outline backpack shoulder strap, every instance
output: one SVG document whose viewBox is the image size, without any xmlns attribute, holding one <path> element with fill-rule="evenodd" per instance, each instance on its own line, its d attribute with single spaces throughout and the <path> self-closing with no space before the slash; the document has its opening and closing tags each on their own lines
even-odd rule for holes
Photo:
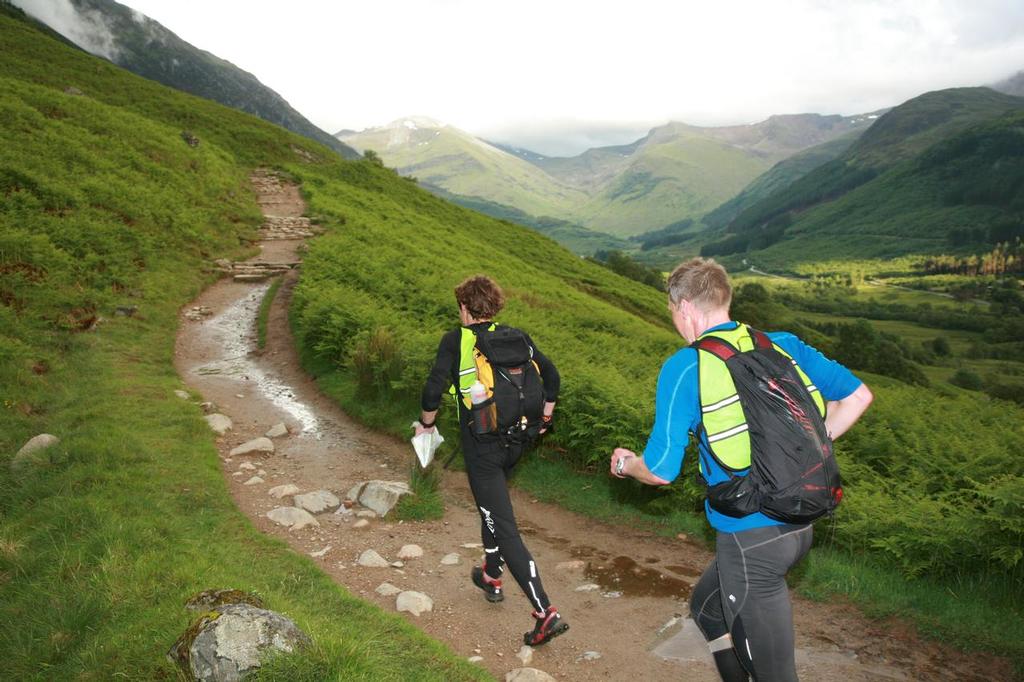
<svg viewBox="0 0 1024 682">
<path fill-rule="evenodd" d="M 748 332 L 754 343 L 755 347 L 763 349 L 770 349 L 774 347 L 774 345 L 768 336 L 764 333 L 751 327 L 747 327 Z"/>
<path fill-rule="evenodd" d="M 710 336 L 697 339 L 689 346 L 697 350 L 703 350 L 710 353 L 723 361 L 727 361 L 739 352 L 732 344 L 720 338 Z"/>
</svg>

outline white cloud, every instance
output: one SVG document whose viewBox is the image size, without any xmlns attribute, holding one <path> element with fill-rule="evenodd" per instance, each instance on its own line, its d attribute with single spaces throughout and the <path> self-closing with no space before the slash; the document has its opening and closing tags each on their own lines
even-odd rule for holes
<svg viewBox="0 0 1024 682">
<path fill-rule="evenodd" d="M 114 61 L 118 54 L 117 41 L 99 13 L 90 10 L 78 11 L 69 0 L 10 0 L 17 6 L 31 16 L 39 20 L 87 51 Z"/>
<path fill-rule="evenodd" d="M 480 2 L 476 0 L 386 0 L 328 3 L 315 0 L 294 0 L 284 5 L 275 0 L 123 0 L 192 43 L 250 71 L 324 129 L 364 128 L 420 112 L 473 132 L 514 140 L 543 140 L 545 131 L 565 135 L 566 122 L 579 121 L 580 144 L 597 134 L 605 143 L 620 143 L 617 132 L 677 120 L 706 125 L 752 122 L 780 112 L 860 113 L 900 103 L 927 90 L 993 82 L 1024 68 L 1024 2 L 1017 0 L 815 0 L 706 2 L 666 0 L 636 0 L 614 4 L 584 0 Z M 68 7 L 68 1 L 19 0 L 21 5 Z"/>
</svg>

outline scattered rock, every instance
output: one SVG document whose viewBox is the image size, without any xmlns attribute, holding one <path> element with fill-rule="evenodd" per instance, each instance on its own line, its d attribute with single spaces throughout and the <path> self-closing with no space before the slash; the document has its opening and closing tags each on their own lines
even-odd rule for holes
<svg viewBox="0 0 1024 682">
<path fill-rule="evenodd" d="M 300 489 L 295 484 L 285 484 L 273 487 L 268 492 L 269 495 L 277 499 L 281 499 L 285 497 L 299 493 Z"/>
<path fill-rule="evenodd" d="M 532 668 L 518 668 L 510 671 L 505 675 L 505 682 L 557 682 L 554 677 L 542 671 Z"/>
<path fill-rule="evenodd" d="M 398 481 L 386 481 L 374 480 L 353 487 L 348 494 L 349 499 L 353 499 L 369 509 L 373 510 L 382 518 L 395 506 L 402 495 L 412 494 L 408 484 Z"/>
<path fill-rule="evenodd" d="M 190 397 L 189 393 L 183 390 L 175 390 L 174 393 L 178 398 L 189 401 Z"/>
<path fill-rule="evenodd" d="M 621 597 L 623 593 L 620 591 L 610 591 L 602 594 L 603 597 L 612 599 Z"/>
<path fill-rule="evenodd" d="M 18 451 L 12 459 L 10 463 L 10 467 L 12 471 L 16 471 L 30 464 L 39 464 L 46 460 L 44 453 L 45 450 L 60 443 L 60 439 L 50 434 L 39 434 L 27 441 Z"/>
<path fill-rule="evenodd" d="M 402 546 L 397 555 L 401 559 L 408 559 L 419 558 L 424 555 L 424 551 L 419 545 L 413 544 L 409 544 Z"/>
<path fill-rule="evenodd" d="M 203 591 L 194 595 L 186 601 L 185 608 L 191 611 L 207 611 L 219 605 L 245 603 L 260 608 L 265 608 L 265 604 L 261 598 L 255 594 L 236 589 L 218 589 Z"/>
<path fill-rule="evenodd" d="M 442 558 L 440 562 L 443 565 L 456 565 L 460 563 L 461 557 L 458 553 L 449 553 Z"/>
<path fill-rule="evenodd" d="M 315 514 L 334 509 L 340 505 L 340 501 L 332 492 L 325 490 L 319 490 L 317 491 L 294 496 L 294 505 Z"/>
<path fill-rule="evenodd" d="M 482 656 L 476 655 L 475 655 L 468 658 L 468 662 L 475 663 L 481 662 L 484 660 Z"/>
<path fill-rule="evenodd" d="M 533 648 L 527 645 L 523 645 L 519 651 L 516 655 L 522 662 L 524 666 L 528 666 L 532 660 L 533 656 Z"/>
<path fill-rule="evenodd" d="M 217 412 L 217 405 L 213 402 L 208 401 L 200 403 L 201 409 L 207 414 L 211 414 Z"/>
<path fill-rule="evenodd" d="M 601 658 L 601 654 L 596 651 L 586 651 L 576 659 L 577 662 L 581 662 L 592 661 L 597 660 Z"/>
<path fill-rule="evenodd" d="M 273 442 L 268 438 L 264 437 L 260 437 L 242 444 L 231 450 L 229 456 L 233 457 L 246 454 L 255 453 L 273 453 L 275 449 Z"/>
<path fill-rule="evenodd" d="M 247 461 L 240 464 L 239 466 L 239 470 L 254 471 L 258 468 L 250 462 Z"/>
<path fill-rule="evenodd" d="M 244 481 L 244 485 L 248 486 L 261 484 L 265 482 L 264 479 L 259 476 L 253 476 L 245 482 Z"/>
<path fill-rule="evenodd" d="M 678 533 L 676 537 L 680 540 L 685 541 L 689 540 L 688 539 L 688 535 L 684 533 Z"/>
<path fill-rule="evenodd" d="M 573 560 L 569 561 L 561 562 L 555 565 L 555 570 L 582 570 L 586 565 L 585 561 L 581 560 Z"/>
<path fill-rule="evenodd" d="M 477 549 L 483 547 L 482 543 L 464 543 L 460 545 L 461 548 L 470 549 Z"/>
<path fill-rule="evenodd" d="M 225 415 L 217 413 L 205 415 L 205 419 L 213 431 L 219 435 L 222 435 L 233 428 L 233 423 L 231 419 Z"/>
<path fill-rule="evenodd" d="M 384 582 L 375 589 L 375 592 L 385 597 L 392 596 L 399 594 L 403 590 L 387 582 Z"/>
<path fill-rule="evenodd" d="M 404 566 L 404 562 L 402 561 L 394 561 L 389 564 L 392 568 L 403 568 Z"/>
<path fill-rule="evenodd" d="M 310 526 L 320 527 L 319 521 L 305 510 L 294 507 L 278 507 L 267 513 L 267 517 L 280 525 L 287 526 L 291 530 L 298 530 Z"/>
<path fill-rule="evenodd" d="M 396 599 L 396 609 L 399 611 L 406 611 L 413 614 L 414 616 L 418 616 L 422 613 L 432 611 L 433 607 L 433 600 L 428 596 L 420 592 L 412 591 L 404 591 L 399 593 Z"/>
<path fill-rule="evenodd" d="M 118 306 L 115 310 L 115 316 L 133 317 L 138 311 L 138 306 Z"/>
<path fill-rule="evenodd" d="M 378 553 L 372 549 L 366 549 L 359 557 L 357 561 L 358 565 L 366 567 L 375 567 L 379 568 L 388 567 L 389 563 Z"/>
<path fill-rule="evenodd" d="M 199 138 L 197 137 L 189 131 L 182 131 L 181 136 L 182 140 L 186 142 L 189 146 L 194 148 L 199 146 L 200 142 Z"/>
<path fill-rule="evenodd" d="M 232 477 L 237 477 L 244 476 L 246 472 L 241 471 L 237 471 L 232 473 Z"/>
<path fill-rule="evenodd" d="M 187 678 L 203 682 L 240 680 L 246 674 L 260 667 L 262 659 L 272 652 L 290 653 L 311 644 L 309 637 L 299 629 L 293 621 L 278 613 L 246 604 L 220 605 L 199 617 L 174 644 L 168 653 L 168 658 L 184 672 Z"/>
<path fill-rule="evenodd" d="M 239 399 L 244 399 L 246 395 L 242 394 L 235 394 L 235 397 Z"/>
<path fill-rule="evenodd" d="M 371 510 L 362 510 L 355 513 L 355 516 L 359 518 L 365 518 L 372 519 L 377 518 L 377 513 Z"/>
<path fill-rule="evenodd" d="M 600 585 L 592 583 L 588 583 L 579 586 L 575 588 L 575 591 L 580 592 L 585 592 L 594 591 L 600 589 Z"/>
<path fill-rule="evenodd" d="M 279 423 L 272 427 L 265 433 L 265 437 L 270 438 L 276 438 L 288 435 L 289 432 L 285 424 Z"/>
<path fill-rule="evenodd" d="M 64 91 L 64 93 L 73 96 L 82 96 L 84 95 L 83 91 L 78 88 L 74 86 L 68 86 Z"/>
<path fill-rule="evenodd" d="M 267 473 L 264 469 L 259 469 L 256 474 L 257 476 L 264 477 L 268 474 Z"/>
<path fill-rule="evenodd" d="M 359 529 L 367 527 L 371 524 L 367 519 L 361 519 L 357 521 L 352 525 L 352 529 Z"/>
<path fill-rule="evenodd" d="M 200 321 L 206 317 L 212 316 L 213 312 L 209 307 L 203 306 L 195 306 L 191 308 L 184 314 L 185 318 L 191 321 Z"/>
<path fill-rule="evenodd" d="M 330 549 L 332 549 L 332 545 L 328 545 L 320 550 L 315 551 L 308 554 L 314 558 L 321 558 L 325 556 Z"/>
</svg>

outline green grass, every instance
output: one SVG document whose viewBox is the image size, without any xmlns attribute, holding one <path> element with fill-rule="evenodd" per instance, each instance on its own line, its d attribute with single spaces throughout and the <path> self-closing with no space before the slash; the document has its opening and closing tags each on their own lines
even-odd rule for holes
<svg viewBox="0 0 1024 682">
<path fill-rule="evenodd" d="M 203 589 L 231 587 L 260 594 L 270 608 L 290 616 L 313 638 L 314 649 L 265 671 L 265 679 L 407 679 L 410 669 L 433 680 L 490 678 L 399 617 L 353 597 L 307 558 L 259 532 L 234 505 L 222 474 L 213 437 L 197 404 L 174 396 L 181 383 L 172 365 L 179 310 L 213 279 L 213 259 L 248 253 L 261 218 L 248 178 L 253 167 L 298 164 L 306 154 L 327 160 L 328 150 L 259 120 L 136 77 L 38 32 L 0 5 L 0 47 L 5 67 L 0 82 L 0 555 L 0 650 L 6 678 L 24 680 L 169 679 L 177 675 L 164 653 L 191 621 L 183 601 Z M 44 431 L 62 439 L 34 464 L 12 471 L 10 458 L 27 439 Z M 116 316 L 116 306 L 136 306 L 133 317 Z M 187 128 L 201 143 L 189 147 L 181 136 Z M 84 94 L 64 92 L 71 84 Z"/>
<path fill-rule="evenodd" d="M 256 321 L 257 329 L 257 347 L 261 350 L 265 348 L 267 332 L 267 326 L 270 310 L 277 293 L 283 281 L 281 277 L 277 277 L 272 282 L 265 294 L 260 304 Z"/>
</svg>

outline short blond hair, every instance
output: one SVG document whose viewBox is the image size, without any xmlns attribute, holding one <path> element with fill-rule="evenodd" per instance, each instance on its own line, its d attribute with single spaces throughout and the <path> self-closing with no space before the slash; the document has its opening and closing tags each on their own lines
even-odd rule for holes
<svg viewBox="0 0 1024 682">
<path fill-rule="evenodd" d="M 714 260 L 697 257 L 682 263 L 673 270 L 668 279 L 667 287 L 669 298 L 673 305 L 677 305 L 681 300 L 686 300 L 702 310 L 707 311 L 723 308 L 727 309 L 731 303 L 732 289 L 726 270 Z"/>
</svg>

